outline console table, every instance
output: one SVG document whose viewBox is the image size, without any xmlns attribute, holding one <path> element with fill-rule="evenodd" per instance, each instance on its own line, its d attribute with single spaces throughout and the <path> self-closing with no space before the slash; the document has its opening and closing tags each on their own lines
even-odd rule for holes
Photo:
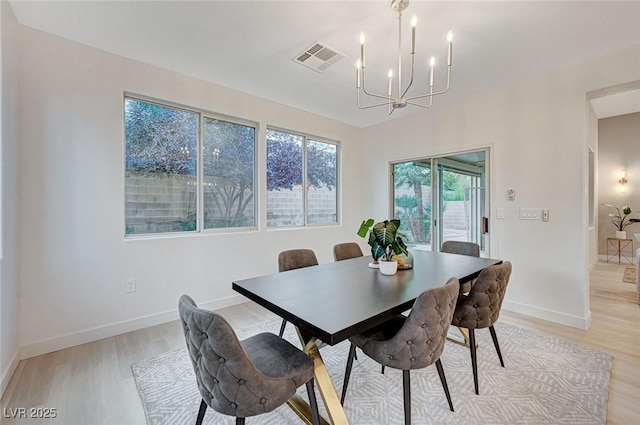
<svg viewBox="0 0 640 425">
<path fill-rule="evenodd" d="M 623 259 L 628 263 L 633 265 L 633 239 L 627 239 L 607 238 L 607 262 L 616 257 L 618 258 L 618 264 L 620 265 Z"/>
</svg>

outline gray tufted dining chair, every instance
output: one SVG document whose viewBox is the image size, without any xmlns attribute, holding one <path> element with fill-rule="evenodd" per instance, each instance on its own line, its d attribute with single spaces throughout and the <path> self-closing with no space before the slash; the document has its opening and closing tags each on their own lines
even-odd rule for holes
<svg viewBox="0 0 640 425">
<path fill-rule="evenodd" d="M 480 248 L 478 244 L 472 242 L 458 241 L 445 241 L 442 245 L 441 252 L 458 254 L 470 256 L 479 257 L 480 255 Z"/>
<path fill-rule="evenodd" d="M 359 257 L 363 257 L 363 252 L 358 244 L 354 242 L 347 242 L 334 245 L 333 249 L 334 259 L 336 261 L 340 261 Z"/>
<path fill-rule="evenodd" d="M 496 333 L 493 325 L 498 320 L 500 311 L 513 266 L 507 261 L 501 264 L 490 266 L 483 270 L 475 281 L 468 294 L 460 294 L 452 321 L 452 325 L 468 329 L 469 333 L 469 341 L 475 393 L 479 395 L 475 333 L 475 329 L 489 328 L 491 335 L 501 366 L 504 367 L 504 362 L 501 353 Z"/>
<path fill-rule="evenodd" d="M 334 245 L 333 250 L 334 257 L 334 261 L 341 261 L 350 259 L 354 258 L 363 257 L 363 253 L 360 247 L 357 243 L 353 242 L 347 242 Z M 357 355 L 355 355 L 355 359 L 357 360 Z"/>
<path fill-rule="evenodd" d="M 313 266 L 315 266 L 319 264 L 316 256 L 313 250 L 309 249 L 293 249 L 280 252 L 278 256 L 278 262 L 279 272 L 283 272 L 291 270 Z M 283 337 L 284 332 L 287 321 L 283 319 L 279 333 L 279 337 Z"/>
<path fill-rule="evenodd" d="M 476 257 L 480 257 L 480 247 L 477 243 L 462 241 L 446 241 L 442 243 L 441 252 L 457 254 L 471 256 Z M 460 293 L 468 293 L 470 290 L 472 285 L 472 281 L 461 284 L 460 289 Z"/>
<path fill-rule="evenodd" d="M 411 418 L 410 370 L 419 369 L 435 364 L 451 411 L 454 410 L 440 357 L 443 351 L 447 334 L 455 308 L 459 287 L 458 279 L 452 278 L 447 281 L 446 285 L 425 291 L 418 296 L 408 316 L 398 315 L 379 325 L 349 339 L 351 343 L 344 379 L 341 401 L 344 404 L 356 347 L 360 348 L 366 355 L 382 365 L 403 371 L 403 389 L 405 425 L 410 425 Z"/>
<path fill-rule="evenodd" d="M 202 399 L 199 410 L 196 425 L 201 425 L 207 406 L 222 414 L 236 417 L 236 425 L 244 425 L 245 418 L 269 412 L 282 405 L 295 394 L 298 387 L 306 383 L 314 425 L 320 425 L 314 388 L 314 366 L 311 358 L 280 337 L 270 333 L 261 333 L 240 341 L 231 327 L 225 319 L 216 313 L 198 308 L 193 300 L 187 295 L 182 295 L 179 301 L 179 311 L 189 355 L 195 372 L 197 383 Z"/>
</svg>

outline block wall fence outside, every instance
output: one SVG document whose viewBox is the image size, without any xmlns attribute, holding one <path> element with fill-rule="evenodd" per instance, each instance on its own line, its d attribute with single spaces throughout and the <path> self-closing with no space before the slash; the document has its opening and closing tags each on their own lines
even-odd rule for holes
<svg viewBox="0 0 640 425">
<path fill-rule="evenodd" d="M 468 218 L 468 201 L 445 201 L 445 210 L 443 216 L 443 224 L 446 229 L 465 230 L 469 227 Z M 405 195 L 413 197 L 414 195 L 414 191 L 412 187 L 405 186 L 395 189 L 395 198 Z M 431 191 L 430 187 L 422 187 L 422 194 L 424 205 L 429 205 L 431 201 Z"/>
<path fill-rule="evenodd" d="M 290 189 L 273 190 L 268 192 L 267 199 L 267 227 L 274 227 L 292 225 L 300 225 L 303 221 L 302 198 L 303 200 L 302 187 L 298 185 Z M 335 222 L 337 209 L 336 200 L 336 193 L 335 189 L 317 188 L 311 187 L 307 189 L 308 205 L 308 213 L 307 217 L 308 223 L 320 223 Z"/>
<path fill-rule="evenodd" d="M 128 172 L 125 181 L 125 211 L 128 234 L 182 231 L 189 220 L 189 215 L 195 212 L 197 191 L 196 176 L 177 175 L 157 177 Z M 302 188 L 298 185 L 290 189 L 273 190 L 268 192 L 267 201 L 267 227 L 273 227 L 303 224 L 302 197 Z M 308 223 L 323 223 L 336 221 L 336 190 L 310 187 L 308 191 Z M 463 230 L 468 229 L 465 201 L 447 201 L 443 219 L 445 228 Z M 213 201 L 211 185 L 205 188 L 205 214 L 217 217 L 223 216 L 222 210 Z M 396 196 L 414 196 L 413 188 L 408 187 L 396 188 Z M 253 199 L 244 211 L 247 219 L 253 219 Z M 430 202 L 430 188 L 423 188 L 423 198 L 425 205 Z M 204 183 L 216 184 L 213 179 Z M 244 196 L 251 196 L 250 192 Z"/>
<path fill-rule="evenodd" d="M 195 176 L 173 175 L 158 177 L 129 172 L 125 179 L 125 217 L 128 234 L 172 232 L 183 230 L 189 224 L 190 214 L 195 213 L 196 207 L 197 185 Z M 269 227 L 297 225 L 303 222 L 302 205 L 302 190 L 300 186 L 295 186 L 290 190 L 286 189 L 269 191 L 267 198 L 267 223 Z M 312 188 L 308 188 L 308 223 L 322 223 L 336 221 L 336 190 Z M 220 207 L 216 205 L 213 199 L 211 185 L 205 185 L 205 216 L 220 217 L 224 215 Z M 254 200 L 250 200 L 244 214 L 247 219 L 253 221 Z M 215 180 L 205 181 L 215 186 Z M 247 191 L 245 198 L 252 195 Z"/>
<path fill-rule="evenodd" d="M 175 175 L 158 177 L 154 176 L 145 176 L 139 173 L 128 172 L 125 177 L 125 218 L 127 234 L 154 233 L 168 232 L 181 230 L 181 223 L 187 220 L 189 212 L 195 212 L 196 204 L 196 176 Z"/>
</svg>

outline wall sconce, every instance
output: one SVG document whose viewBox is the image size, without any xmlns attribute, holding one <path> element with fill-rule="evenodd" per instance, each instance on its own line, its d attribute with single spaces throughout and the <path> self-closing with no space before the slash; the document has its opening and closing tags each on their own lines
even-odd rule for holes
<svg viewBox="0 0 640 425">
<path fill-rule="evenodd" d="M 620 176 L 621 174 L 621 178 L 618 181 L 619 185 L 620 183 L 619 191 L 623 193 L 626 191 L 626 185 L 628 182 L 628 180 L 626 178 L 626 171 L 624 170 L 622 170 Z"/>
</svg>

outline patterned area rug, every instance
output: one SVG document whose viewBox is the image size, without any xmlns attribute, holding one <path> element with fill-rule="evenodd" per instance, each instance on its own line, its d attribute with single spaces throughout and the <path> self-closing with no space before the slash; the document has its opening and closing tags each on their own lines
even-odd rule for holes
<svg viewBox="0 0 640 425">
<path fill-rule="evenodd" d="M 547 424 L 605 424 L 612 355 L 508 325 L 497 324 L 496 328 L 506 367 L 501 369 L 488 329 L 477 331 L 480 396 L 474 394 L 469 350 L 457 344 L 447 342 L 442 359 L 455 410 L 450 412 L 435 366 L 411 372 L 413 424 L 507 425 L 522 424 L 540 425 Z M 200 398 L 192 368 L 186 349 L 178 349 L 132 365 L 132 370 L 149 425 L 195 425 Z M 358 351 L 358 359 L 354 363 L 345 405 L 345 412 L 351 424 L 374 425 L 403 423 L 402 372 L 388 368 L 384 375 L 380 373 L 380 366 Z M 334 346 L 322 347 L 321 352 L 336 388 L 340 392 L 348 349 L 348 341 Z M 303 422 L 285 405 L 272 412 L 247 420 L 252 424 L 297 425 Z M 281 320 L 271 320 L 261 324 L 238 330 L 240 340 L 258 332 L 269 331 L 277 333 Z M 208 409 L 203 423 L 207 425 L 235 424 L 234 419 Z M 285 336 L 289 341 L 297 341 L 292 326 L 288 324 Z M 306 401 L 307 395 L 303 385 L 299 391 Z M 320 410 L 324 411 L 320 397 L 318 397 Z"/>
<path fill-rule="evenodd" d="M 636 272 L 634 267 L 626 267 L 624 271 L 624 273 L 622 279 L 623 282 L 635 284 L 636 282 Z"/>
</svg>

